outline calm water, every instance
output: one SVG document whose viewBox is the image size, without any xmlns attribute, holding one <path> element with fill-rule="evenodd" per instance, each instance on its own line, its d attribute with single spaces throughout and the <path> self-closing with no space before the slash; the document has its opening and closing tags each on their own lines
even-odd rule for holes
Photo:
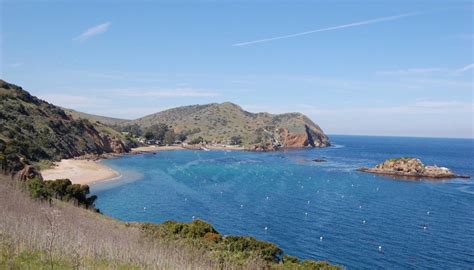
<svg viewBox="0 0 474 270">
<path fill-rule="evenodd" d="M 93 186 L 93 192 L 99 196 L 97 206 L 105 213 L 121 220 L 159 222 L 167 220 L 191 221 L 193 216 L 210 222 L 221 234 L 249 235 L 276 243 L 289 254 L 304 258 L 323 259 L 343 265 L 350 269 L 375 268 L 405 269 L 410 268 L 470 269 L 474 267 L 474 183 L 473 179 L 437 182 L 423 181 L 418 182 L 404 181 L 357 172 L 356 167 L 372 166 L 390 157 L 409 156 L 419 157 L 427 164 L 436 164 L 452 168 L 456 173 L 474 175 L 474 140 L 384 137 L 332 136 L 333 148 L 266 153 L 211 151 L 173 151 L 125 157 L 104 162 L 123 174 L 122 180 Z M 326 163 L 311 162 L 314 157 L 328 159 Z"/>
</svg>

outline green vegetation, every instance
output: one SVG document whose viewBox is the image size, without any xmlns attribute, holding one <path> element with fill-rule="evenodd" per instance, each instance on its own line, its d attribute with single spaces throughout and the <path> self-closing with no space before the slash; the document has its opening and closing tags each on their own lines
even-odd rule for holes
<svg viewBox="0 0 474 270">
<path fill-rule="evenodd" d="M 54 162 L 50 160 L 39 160 L 39 161 L 35 163 L 36 168 L 41 171 L 42 170 L 44 170 L 49 169 L 54 167 Z"/>
<path fill-rule="evenodd" d="M 20 87 L 0 80 L 0 158 L 4 165 L 14 169 L 18 167 L 18 158 L 24 157 L 31 161 L 50 160 L 55 160 L 63 158 L 69 158 L 85 154 L 100 154 L 113 151 L 119 148 L 124 152 L 128 148 L 116 137 L 112 135 L 118 133 L 104 126 L 95 125 L 85 119 L 74 119 L 68 115 L 60 108 L 37 98 L 31 95 Z M 111 145 L 115 139 L 114 150 Z M 108 132 L 100 132 L 98 128 Z"/>
<path fill-rule="evenodd" d="M 197 137 L 193 139 L 190 141 L 189 142 L 190 145 L 194 145 L 203 143 L 204 141 L 204 139 L 200 136 L 198 137 Z"/>
<path fill-rule="evenodd" d="M 33 198 L 42 199 L 49 199 L 53 198 L 68 202 L 73 202 L 79 206 L 83 206 L 87 209 L 95 209 L 94 203 L 97 198 L 97 195 L 88 196 L 90 192 L 89 186 L 87 185 L 72 184 L 72 182 L 68 179 L 60 179 L 48 181 L 44 181 L 38 178 L 33 178 L 25 181 L 26 186 L 29 192 Z"/>
<path fill-rule="evenodd" d="M 399 157 L 397 158 L 391 158 L 387 160 L 390 161 L 405 161 L 413 159 L 416 159 L 412 157 Z"/>
<path fill-rule="evenodd" d="M 327 137 L 317 125 L 304 115 L 297 113 L 274 115 L 266 113 L 251 113 L 232 103 L 227 102 L 219 104 L 195 105 L 175 108 L 150 115 L 134 120 L 126 120 L 102 117 L 75 112 L 78 117 L 92 121 L 100 119 L 101 123 L 106 124 L 115 129 L 124 132 L 128 132 L 134 136 L 144 135 L 148 140 L 153 139 L 163 143 L 165 131 L 170 128 L 177 134 L 182 134 L 187 137 L 175 137 L 175 141 L 191 141 L 199 137 L 206 141 L 211 142 L 249 146 L 260 143 L 267 144 L 279 137 L 279 130 L 286 129 L 293 134 L 306 134 L 308 126 L 316 139 L 327 142 Z"/>
<path fill-rule="evenodd" d="M 340 267 L 332 265 L 326 262 L 309 260 L 301 261 L 298 258 L 287 255 L 283 256 L 283 252 L 279 247 L 272 243 L 258 240 L 252 237 L 244 236 L 223 236 L 209 224 L 200 220 L 196 220 L 190 223 L 184 223 L 172 221 L 168 221 L 161 224 L 141 223 L 131 223 L 130 226 L 138 226 L 147 238 L 151 240 L 159 239 L 161 240 L 179 242 L 194 246 L 205 250 L 213 260 L 222 264 L 244 266 L 250 261 L 257 259 L 262 260 L 263 268 L 272 269 L 296 269 L 300 270 L 333 269 L 340 269 Z"/>
<path fill-rule="evenodd" d="M 242 140 L 241 136 L 237 135 L 238 136 L 232 136 L 230 140 L 230 145 L 238 145 L 242 144 Z"/>
<path fill-rule="evenodd" d="M 140 118 L 132 121 L 132 123 L 137 124 L 143 128 L 149 127 L 157 123 L 163 123 L 168 126 L 172 126 L 175 131 L 187 131 L 192 140 L 199 136 L 203 137 L 205 141 L 213 141 L 230 144 L 232 137 L 240 137 L 240 143 L 247 146 L 252 145 L 259 135 L 258 129 L 267 130 L 274 135 L 281 128 L 287 128 L 290 132 L 304 134 L 306 125 L 310 127 L 323 137 L 325 136 L 321 129 L 309 119 L 302 114 L 294 113 L 278 115 L 273 115 L 266 113 L 250 113 L 245 111 L 237 105 L 227 102 L 220 104 L 194 105 L 176 108 L 168 110 Z"/>
<path fill-rule="evenodd" d="M 60 257 L 49 259 L 47 252 L 39 250 L 37 251 L 27 251 L 15 252 L 11 243 L 6 242 L 6 238 L 2 241 L 2 237 L 0 234 L 0 267 L 7 269 L 54 269 L 58 270 L 83 269 L 92 269 L 103 270 L 108 269 L 127 270 L 142 269 L 137 265 L 129 264 L 103 260 L 94 260 L 88 259 L 80 261 L 74 258 L 62 258 Z"/>
</svg>

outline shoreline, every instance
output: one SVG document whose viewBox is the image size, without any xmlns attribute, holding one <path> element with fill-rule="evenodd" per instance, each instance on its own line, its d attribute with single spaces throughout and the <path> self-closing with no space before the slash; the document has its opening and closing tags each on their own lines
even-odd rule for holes
<svg viewBox="0 0 474 270">
<path fill-rule="evenodd" d="M 44 180 L 69 179 L 74 184 L 89 185 L 94 184 L 99 182 L 112 181 L 120 179 L 122 175 L 110 167 L 100 162 L 105 159 L 115 158 L 130 154 L 134 155 L 150 153 L 154 153 L 162 151 L 183 150 L 202 150 L 201 147 L 184 147 L 181 145 L 173 145 L 169 146 L 143 146 L 131 149 L 130 153 L 118 154 L 111 153 L 99 156 L 84 156 L 71 159 L 63 159 L 58 162 L 54 162 L 54 167 L 39 171 L 41 174 Z M 217 150 L 244 150 L 244 147 L 232 146 L 222 146 L 207 146 L 206 149 Z"/>
<path fill-rule="evenodd" d="M 123 153 L 119 154 L 115 153 L 108 153 L 101 155 L 86 155 L 77 157 L 70 159 L 63 159 L 58 162 L 54 162 L 54 167 L 39 171 L 41 174 L 44 180 L 68 179 L 74 184 L 90 185 L 100 182 L 111 181 L 120 179 L 122 175 L 110 167 L 101 163 L 102 160 L 121 157 L 127 155 L 135 155 L 151 153 L 156 153 L 162 151 L 184 150 L 205 151 L 213 150 L 224 151 L 245 151 L 246 147 L 235 145 L 217 145 L 180 145 L 160 146 L 150 145 L 133 148 L 127 153 Z"/>
<path fill-rule="evenodd" d="M 41 174 L 44 180 L 69 179 L 74 184 L 89 185 L 101 181 L 106 181 L 118 179 L 122 176 L 118 172 L 100 162 L 100 160 L 91 160 L 69 159 L 62 159 L 61 161 L 55 162 L 52 168 L 40 171 Z"/>
</svg>

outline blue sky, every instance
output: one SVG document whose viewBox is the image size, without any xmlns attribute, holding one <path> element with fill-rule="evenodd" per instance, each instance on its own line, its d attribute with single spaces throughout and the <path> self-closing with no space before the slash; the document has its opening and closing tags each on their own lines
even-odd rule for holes
<svg viewBox="0 0 474 270">
<path fill-rule="evenodd" d="M 55 104 L 91 113 L 131 119 L 172 107 L 192 104 L 231 101 L 252 112 L 265 111 L 276 113 L 299 111 L 306 114 L 330 134 L 359 134 L 450 137 L 473 137 L 473 45 L 473 1 L 178 1 L 20 1 L 0 1 L 1 15 L 0 78 L 22 86 L 33 94 Z"/>
</svg>

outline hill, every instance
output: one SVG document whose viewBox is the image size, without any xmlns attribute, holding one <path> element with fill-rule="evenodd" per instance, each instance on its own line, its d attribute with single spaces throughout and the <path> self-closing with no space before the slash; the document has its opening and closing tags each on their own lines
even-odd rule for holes
<svg viewBox="0 0 474 270">
<path fill-rule="evenodd" d="M 303 114 L 299 113 L 290 113 L 274 115 L 267 113 L 251 113 L 244 110 L 239 106 L 229 102 L 218 104 L 196 105 L 180 107 L 171 109 L 150 115 L 128 122 L 130 124 L 137 124 L 143 128 L 147 128 L 154 124 L 163 123 L 172 127 L 176 133 L 185 131 L 188 135 L 189 139 L 200 137 L 209 142 L 222 143 L 230 143 L 232 137 L 239 136 L 243 145 L 254 148 L 256 151 L 261 147 L 272 147 L 276 146 L 285 148 L 304 147 L 324 147 L 330 145 L 328 138 L 324 133 L 320 127 Z"/>
<path fill-rule="evenodd" d="M 64 111 L 75 119 L 86 119 L 93 123 L 99 122 L 106 125 L 110 126 L 121 125 L 125 125 L 129 124 L 133 121 L 131 120 L 121 119 L 117 118 L 102 116 L 81 112 L 71 109 L 66 108 L 62 108 Z"/>
<path fill-rule="evenodd" d="M 119 137 L 119 133 L 107 127 L 93 124 L 85 119 L 75 119 L 68 115 L 63 109 L 31 95 L 20 87 L 0 80 L 0 156 L 11 155 L 20 155 L 31 161 L 38 161 L 43 159 L 54 160 L 65 158 L 70 158 L 86 154 L 100 154 L 113 152 L 120 153 L 129 151 L 128 142 Z"/>
</svg>

